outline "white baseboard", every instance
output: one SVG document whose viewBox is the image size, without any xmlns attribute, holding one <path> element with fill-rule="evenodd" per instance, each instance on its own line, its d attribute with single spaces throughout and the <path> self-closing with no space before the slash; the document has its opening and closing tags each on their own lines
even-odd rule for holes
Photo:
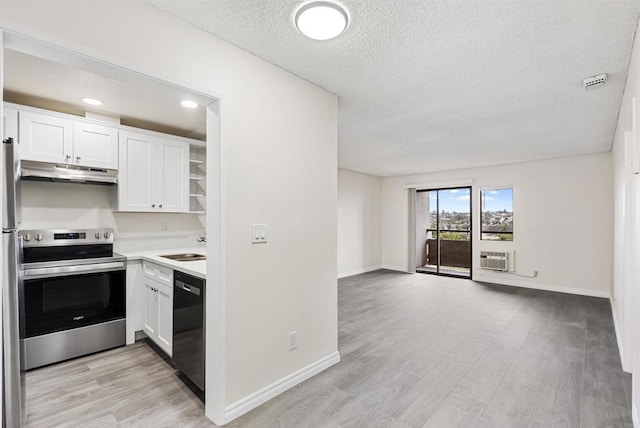
<svg viewBox="0 0 640 428">
<path fill-rule="evenodd" d="M 337 351 L 287 376 L 226 407 L 225 411 L 226 415 L 226 424 L 284 392 L 339 362 L 340 360 L 340 355 Z"/>
<path fill-rule="evenodd" d="M 384 267 L 381 265 L 377 265 L 379 266 L 375 266 L 354 270 L 338 274 L 338 279 L 344 278 L 360 274 L 382 269 Z"/>
<path fill-rule="evenodd" d="M 638 416 L 638 414 L 637 407 L 632 402 L 632 418 L 633 426 L 636 428 L 640 428 L 640 420 Z"/>
<path fill-rule="evenodd" d="M 407 272 L 406 267 L 391 265 L 382 265 L 382 269 L 384 269 L 402 272 Z"/>
<path fill-rule="evenodd" d="M 584 289 L 580 288 L 567 287 L 541 283 L 535 282 L 516 280 L 509 278 L 498 278 L 494 275 L 482 275 L 475 274 L 473 280 L 479 282 L 483 282 L 527 288 L 571 294 L 610 299 L 611 295 L 609 291 Z M 502 274 L 506 276 L 509 274 L 507 273 Z"/>
<path fill-rule="evenodd" d="M 621 361 L 623 371 L 628 372 L 626 373 L 631 373 L 625 360 L 625 354 L 623 348 L 623 344 L 621 332 L 619 326 L 618 315 L 614 304 L 613 299 L 609 298 L 612 312 L 613 322 L 614 320 L 614 328 Z"/>
</svg>

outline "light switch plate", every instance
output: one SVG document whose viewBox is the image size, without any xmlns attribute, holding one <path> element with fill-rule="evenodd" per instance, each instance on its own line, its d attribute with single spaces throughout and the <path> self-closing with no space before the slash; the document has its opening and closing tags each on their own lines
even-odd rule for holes
<svg viewBox="0 0 640 428">
<path fill-rule="evenodd" d="M 252 244 L 263 243 L 268 243 L 267 236 L 267 224 L 252 224 Z"/>
</svg>

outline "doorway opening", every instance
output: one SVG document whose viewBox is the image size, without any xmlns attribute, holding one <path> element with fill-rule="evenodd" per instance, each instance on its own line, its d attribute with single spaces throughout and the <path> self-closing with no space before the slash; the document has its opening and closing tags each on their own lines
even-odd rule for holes
<svg viewBox="0 0 640 428">
<path fill-rule="evenodd" d="M 73 44 L 60 46 L 38 38 L 39 34 L 23 35 L 0 28 L 0 116 L 4 114 L 3 100 L 26 108 L 47 110 L 59 114 L 90 117 L 85 113 L 91 108 L 91 120 L 102 120 L 108 126 L 118 126 L 112 117 L 119 116 L 119 124 L 138 128 L 143 132 L 167 134 L 169 140 L 182 138 L 199 141 L 189 142 L 188 166 L 183 170 L 189 181 L 188 202 L 185 202 L 186 211 L 166 215 L 180 220 L 180 226 L 193 225 L 184 234 L 180 231 L 171 232 L 171 238 L 161 238 L 170 242 L 207 234 L 207 283 L 206 306 L 210 309 L 206 321 L 205 386 L 206 392 L 205 415 L 219 425 L 223 425 L 227 417 L 225 411 L 225 286 L 222 251 L 225 247 L 221 216 L 224 197 L 221 182 L 222 161 L 220 155 L 224 142 L 221 131 L 222 98 L 218 95 L 142 72 L 123 63 L 113 64 L 96 52 L 76 52 Z M 102 110 L 80 104 L 77 97 L 68 94 L 95 94 L 82 89 L 108 90 L 109 101 Z M 138 227 L 143 221 L 131 219 L 145 214 L 114 214 L 128 219 L 117 226 L 120 233 L 127 227 Z M 137 319 L 129 314 L 131 308 L 137 307 L 138 293 L 127 293 L 127 320 Z M 134 341 L 142 319 L 127 324 L 127 341 Z M 185 111 L 177 101 L 182 99 L 194 100 L 199 106 Z M 139 234 L 141 240 L 152 232 L 129 232 Z M 0 124 L 0 131 L 6 132 L 7 127 L 4 120 Z M 98 220 L 110 219 L 109 215 L 100 215 Z M 52 79 L 56 80 L 56 85 L 46 84 Z M 0 330 L 3 321 L 0 315 Z"/>
<path fill-rule="evenodd" d="M 466 278 L 471 278 L 472 260 L 472 216 L 471 187 L 457 187 L 436 189 L 417 190 L 415 207 L 416 213 L 416 272 Z"/>
</svg>

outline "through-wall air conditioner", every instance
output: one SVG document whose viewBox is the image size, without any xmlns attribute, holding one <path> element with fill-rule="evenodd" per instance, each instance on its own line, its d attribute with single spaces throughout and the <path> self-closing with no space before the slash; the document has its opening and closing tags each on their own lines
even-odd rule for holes
<svg viewBox="0 0 640 428">
<path fill-rule="evenodd" d="M 486 251 L 481 251 L 480 256 L 480 268 L 485 269 L 499 271 L 507 271 L 508 267 L 509 257 L 508 252 Z"/>
</svg>

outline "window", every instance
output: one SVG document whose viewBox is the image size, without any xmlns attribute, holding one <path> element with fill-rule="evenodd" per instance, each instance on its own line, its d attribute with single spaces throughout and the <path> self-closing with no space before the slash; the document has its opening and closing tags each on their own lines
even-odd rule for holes
<svg viewBox="0 0 640 428">
<path fill-rule="evenodd" d="M 481 199 L 481 240 L 509 241 L 513 241 L 513 190 L 510 186 L 509 188 L 498 188 L 481 190 L 480 201 Z"/>
</svg>

